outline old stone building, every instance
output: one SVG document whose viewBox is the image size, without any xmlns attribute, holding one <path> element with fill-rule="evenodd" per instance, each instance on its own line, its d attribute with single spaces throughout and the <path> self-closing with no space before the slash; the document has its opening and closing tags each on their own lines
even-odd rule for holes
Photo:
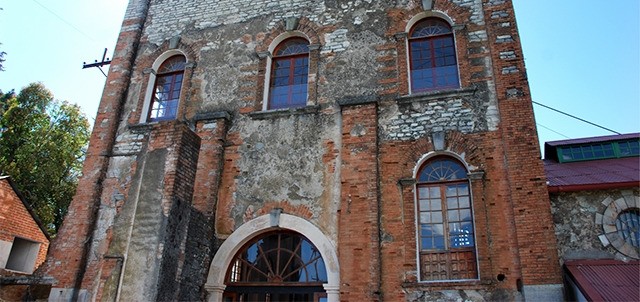
<svg viewBox="0 0 640 302">
<path fill-rule="evenodd" d="M 550 208 L 521 47 L 511 1 L 505 0 L 322 0 L 254 1 L 184 0 L 130 0 L 97 116 L 79 188 L 41 274 L 56 278 L 50 300 L 159 301 L 301 301 L 554 300 L 562 298 L 561 278 Z"/>
</svg>

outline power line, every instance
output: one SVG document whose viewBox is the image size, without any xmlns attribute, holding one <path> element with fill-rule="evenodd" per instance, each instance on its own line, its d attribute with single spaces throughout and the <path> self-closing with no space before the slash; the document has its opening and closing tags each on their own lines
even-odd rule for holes
<svg viewBox="0 0 640 302">
<path fill-rule="evenodd" d="M 94 42 L 96 42 L 92 37 L 86 34 L 75 26 L 57 14 L 53 11 L 42 4 L 36 0 L 32 0 L 34 2 L 50 13 L 69 26 L 82 35 Z"/>
<path fill-rule="evenodd" d="M 554 111 L 573 118 L 586 123 L 611 132 L 616 134 L 621 135 L 621 133 L 610 129 L 605 127 L 586 120 L 567 113 L 551 107 L 534 101 L 531 102 L 535 104 Z"/>
<path fill-rule="evenodd" d="M 564 137 L 568 139 L 570 139 L 570 137 L 568 137 L 568 136 L 554 130 L 550 128 L 539 123 L 537 123 L 535 124 L 550 131 Z"/>
</svg>

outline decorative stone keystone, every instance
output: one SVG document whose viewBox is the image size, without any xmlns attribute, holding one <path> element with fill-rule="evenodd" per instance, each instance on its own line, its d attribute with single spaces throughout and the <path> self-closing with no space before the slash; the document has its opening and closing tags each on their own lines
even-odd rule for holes
<svg viewBox="0 0 640 302">
<path fill-rule="evenodd" d="M 285 21 L 285 27 L 287 31 L 292 31 L 297 29 L 299 21 L 299 18 L 295 17 L 288 17 Z"/>
<path fill-rule="evenodd" d="M 432 10 L 433 6 L 433 1 L 431 0 L 422 0 L 422 6 L 424 10 Z"/>
</svg>

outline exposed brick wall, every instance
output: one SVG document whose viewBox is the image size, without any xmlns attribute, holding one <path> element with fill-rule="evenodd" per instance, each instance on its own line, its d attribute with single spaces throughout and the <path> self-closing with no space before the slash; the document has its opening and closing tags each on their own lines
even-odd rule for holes
<svg viewBox="0 0 640 302">
<path fill-rule="evenodd" d="M 377 161 L 376 157 L 377 149 L 377 127 L 376 122 L 377 108 L 376 104 L 346 105 L 342 109 L 342 151 L 341 180 L 342 184 L 341 197 L 342 202 L 339 214 L 339 227 L 340 231 L 338 239 L 340 263 L 341 281 L 344 285 L 340 288 L 342 301 L 380 301 L 380 258 L 378 226 L 379 222 L 378 181 Z"/>
<path fill-rule="evenodd" d="M 460 154 L 465 154 L 465 160 L 471 168 L 471 183 L 471 187 L 476 235 L 477 258 L 479 266 L 480 280 L 467 282 L 440 282 L 433 284 L 418 284 L 416 251 L 414 179 L 412 174 L 421 156 L 435 150 L 428 139 L 412 141 L 386 141 L 380 147 L 381 176 L 382 211 L 382 261 L 385 299 L 393 300 L 407 295 L 416 297 L 421 290 L 459 289 L 463 288 L 483 292 L 483 296 L 488 300 L 501 288 L 510 290 L 504 293 L 513 298 L 513 292 L 517 291 L 516 281 L 519 277 L 519 265 L 517 259 L 513 222 L 509 217 L 510 206 L 507 200 L 508 194 L 504 191 L 503 168 L 498 165 L 502 159 L 498 155 L 503 151 L 499 148 L 491 148 L 492 141 L 497 140 L 496 136 L 476 135 L 466 135 L 454 132 L 447 135 L 445 149 Z M 504 274 L 507 278 L 500 282 L 496 278 L 498 274 Z"/>
<path fill-rule="evenodd" d="M 38 267 L 44 262 L 49 245 L 49 240 L 31 214 L 27 209 L 20 198 L 16 193 L 6 177 L 0 180 L 0 241 L 13 242 L 16 237 L 39 243 L 40 245 L 34 269 Z M 0 275 L 12 274 L 0 269 Z"/>
<path fill-rule="evenodd" d="M 494 71 L 496 91 L 498 98 L 502 121 L 501 129 L 503 145 L 505 149 L 505 162 L 514 215 L 520 263 L 522 267 L 522 280 L 524 285 L 533 284 L 558 284 L 561 280 L 559 265 L 549 200 L 547 194 L 546 181 L 542 160 L 531 160 L 538 158 L 540 153 L 531 100 L 512 3 L 510 1 L 502 3 L 498 1 L 485 7 L 485 20 L 488 30 L 488 39 L 495 43 L 490 44 L 491 54 L 494 62 Z M 503 55 L 512 51 L 517 60 L 512 59 L 511 55 Z"/>
</svg>

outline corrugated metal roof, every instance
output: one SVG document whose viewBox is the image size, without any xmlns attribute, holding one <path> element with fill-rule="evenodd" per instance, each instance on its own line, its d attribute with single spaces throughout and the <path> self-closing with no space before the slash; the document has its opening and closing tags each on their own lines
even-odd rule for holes
<svg viewBox="0 0 640 302">
<path fill-rule="evenodd" d="M 574 260 L 565 262 L 565 266 L 566 270 L 588 300 L 593 301 L 640 301 L 640 261 L 635 261 L 625 262 L 607 259 L 608 260 Z"/>
<path fill-rule="evenodd" d="M 545 171 L 549 187 L 576 186 L 601 185 L 627 183 L 635 183 L 636 186 L 640 184 L 640 157 L 628 157 L 626 158 L 608 159 L 566 163 L 560 163 L 550 160 L 544 160 Z"/>
<path fill-rule="evenodd" d="M 545 145 L 554 146 L 558 146 L 578 144 L 583 144 L 599 142 L 603 142 L 621 140 L 636 138 L 640 138 L 640 133 L 631 133 L 629 134 L 625 134 L 605 136 L 592 137 L 573 139 L 545 142 Z"/>
</svg>

